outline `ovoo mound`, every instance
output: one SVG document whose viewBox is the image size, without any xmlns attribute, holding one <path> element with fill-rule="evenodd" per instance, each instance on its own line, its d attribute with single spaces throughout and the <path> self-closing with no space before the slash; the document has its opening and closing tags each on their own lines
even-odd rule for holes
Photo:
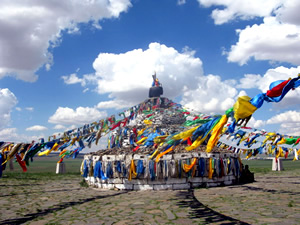
<svg viewBox="0 0 300 225">
<path fill-rule="evenodd" d="M 187 138 L 175 140 L 169 138 L 175 134 L 183 134 L 186 128 L 187 118 L 190 113 L 185 110 L 179 105 L 166 98 L 159 97 L 148 99 L 130 110 L 123 118 L 129 118 L 124 126 L 120 125 L 115 129 L 110 132 L 108 139 L 108 148 L 91 153 L 85 155 L 81 168 L 83 175 L 88 183 L 92 186 L 105 189 L 109 189 L 113 188 L 131 190 L 152 190 L 175 189 L 185 189 L 203 186 L 208 187 L 212 186 L 229 185 L 236 183 L 241 175 L 242 169 L 241 161 L 236 153 L 230 153 L 216 147 L 209 153 L 205 152 L 206 147 L 205 142 L 197 148 L 188 151 L 185 149 L 191 145 L 191 140 Z M 198 118 L 195 122 L 195 127 L 202 123 L 207 122 L 207 118 Z"/>
</svg>

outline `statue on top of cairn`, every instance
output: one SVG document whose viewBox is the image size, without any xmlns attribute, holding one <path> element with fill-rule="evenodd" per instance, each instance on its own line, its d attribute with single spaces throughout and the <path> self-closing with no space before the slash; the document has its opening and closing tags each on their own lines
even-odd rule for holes
<svg viewBox="0 0 300 225">
<path fill-rule="evenodd" d="M 156 72 L 153 76 L 152 74 L 153 80 L 152 86 L 149 90 L 149 98 L 154 98 L 152 97 L 156 98 L 160 97 L 163 93 L 163 89 L 162 84 L 161 84 L 156 76 Z"/>
</svg>

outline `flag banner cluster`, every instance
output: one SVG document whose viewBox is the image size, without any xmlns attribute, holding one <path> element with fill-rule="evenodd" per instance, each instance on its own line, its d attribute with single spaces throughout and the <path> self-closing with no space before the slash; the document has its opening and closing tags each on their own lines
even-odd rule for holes
<svg viewBox="0 0 300 225">
<path fill-rule="evenodd" d="M 60 134 L 51 136 L 46 140 L 42 139 L 28 143 L 17 143 L 0 141 L 0 160 L 1 164 L 0 168 L 1 174 L 9 160 L 16 159 L 25 173 L 30 162 L 36 154 L 39 156 L 48 155 L 52 152 L 59 152 L 60 162 L 66 157 L 71 157 L 75 158 L 84 148 L 89 147 L 93 144 L 97 145 L 102 137 L 108 137 L 107 146 L 107 150 L 119 155 L 122 151 L 128 154 L 143 152 L 148 154 L 149 158 L 158 162 L 163 155 L 170 153 L 179 152 L 200 151 L 213 152 L 222 150 L 232 150 L 245 153 L 248 158 L 262 153 L 273 154 L 277 157 L 287 156 L 291 152 L 295 153 L 295 159 L 298 159 L 299 151 L 295 151 L 295 146 L 299 144 L 299 137 L 292 137 L 275 133 L 268 133 L 263 131 L 253 130 L 246 133 L 245 128 L 249 120 L 254 112 L 263 105 L 264 101 L 269 102 L 280 102 L 288 92 L 300 86 L 299 75 L 296 78 L 272 82 L 269 89 L 266 93 L 259 94 L 253 98 L 246 96 L 239 97 L 233 107 L 229 109 L 222 115 L 206 115 L 190 111 L 166 98 L 159 97 L 155 98 L 150 98 L 141 103 L 122 112 L 117 116 L 113 115 L 105 119 L 90 123 L 78 128 L 66 131 Z M 236 145 L 229 145 L 219 139 L 225 137 L 236 141 Z M 257 148 L 251 148 L 262 137 L 266 137 Z M 282 146 L 283 144 L 293 146 L 290 148 Z M 232 123 L 227 123 L 231 119 Z M 245 148 L 241 147 L 243 144 Z"/>
</svg>

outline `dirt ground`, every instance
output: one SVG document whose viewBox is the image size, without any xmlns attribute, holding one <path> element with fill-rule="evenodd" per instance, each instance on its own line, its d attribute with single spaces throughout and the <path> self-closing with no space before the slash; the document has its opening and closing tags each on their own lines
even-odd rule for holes
<svg viewBox="0 0 300 225">
<path fill-rule="evenodd" d="M 283 171 L 270 174 L 261 174 L 255 175 L 256 182 L 248 184 L 214 188 L 176 191 L 121 191 L 109 190 L 105 191 L 81 186 L 82 177 L 75 175 L 69 175 L 60 179 L 12 179 L 4 178 L 0 179 L 0 224 L 119 224 L 239 224 L 300 224 L 300 169 L 291 171 Z"/>
</svg>

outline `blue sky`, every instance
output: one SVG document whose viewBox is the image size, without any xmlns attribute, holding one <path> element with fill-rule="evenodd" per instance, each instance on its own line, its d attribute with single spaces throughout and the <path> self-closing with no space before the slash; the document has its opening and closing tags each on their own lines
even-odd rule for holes
<svg viewBox="0 0 300 225">
<path fill-rule="evenodd" d="M 300 71 L 300 21 L 299 15 L 300 3 L 295 0 L 270 0 L 266 1 L 254 0 L 230 0 L 226 1 L 212 0 L 133 0 L 87 1 L 72 0 L 60 1 L 40 1 L 5 0 L 0 2 L 0 141 L 28 141 L 80 126 L 119 112 L 146 99 L 154 70 L 164 87 L 164 96 L 174 100 L 190 109 L 209 114 L 221 113 L 232 106 L 239 95 L 247 95 L 251 97 L 267 90 L 270 82 L 296 76 Z M 280 104 L 266 104 L 256 112 L 250 122 L 252 127 L 294 135 L 300 135 L 300 113 L 299 109 L 300 91 L 295 90 L 286 96 Z"/>
</svg>

